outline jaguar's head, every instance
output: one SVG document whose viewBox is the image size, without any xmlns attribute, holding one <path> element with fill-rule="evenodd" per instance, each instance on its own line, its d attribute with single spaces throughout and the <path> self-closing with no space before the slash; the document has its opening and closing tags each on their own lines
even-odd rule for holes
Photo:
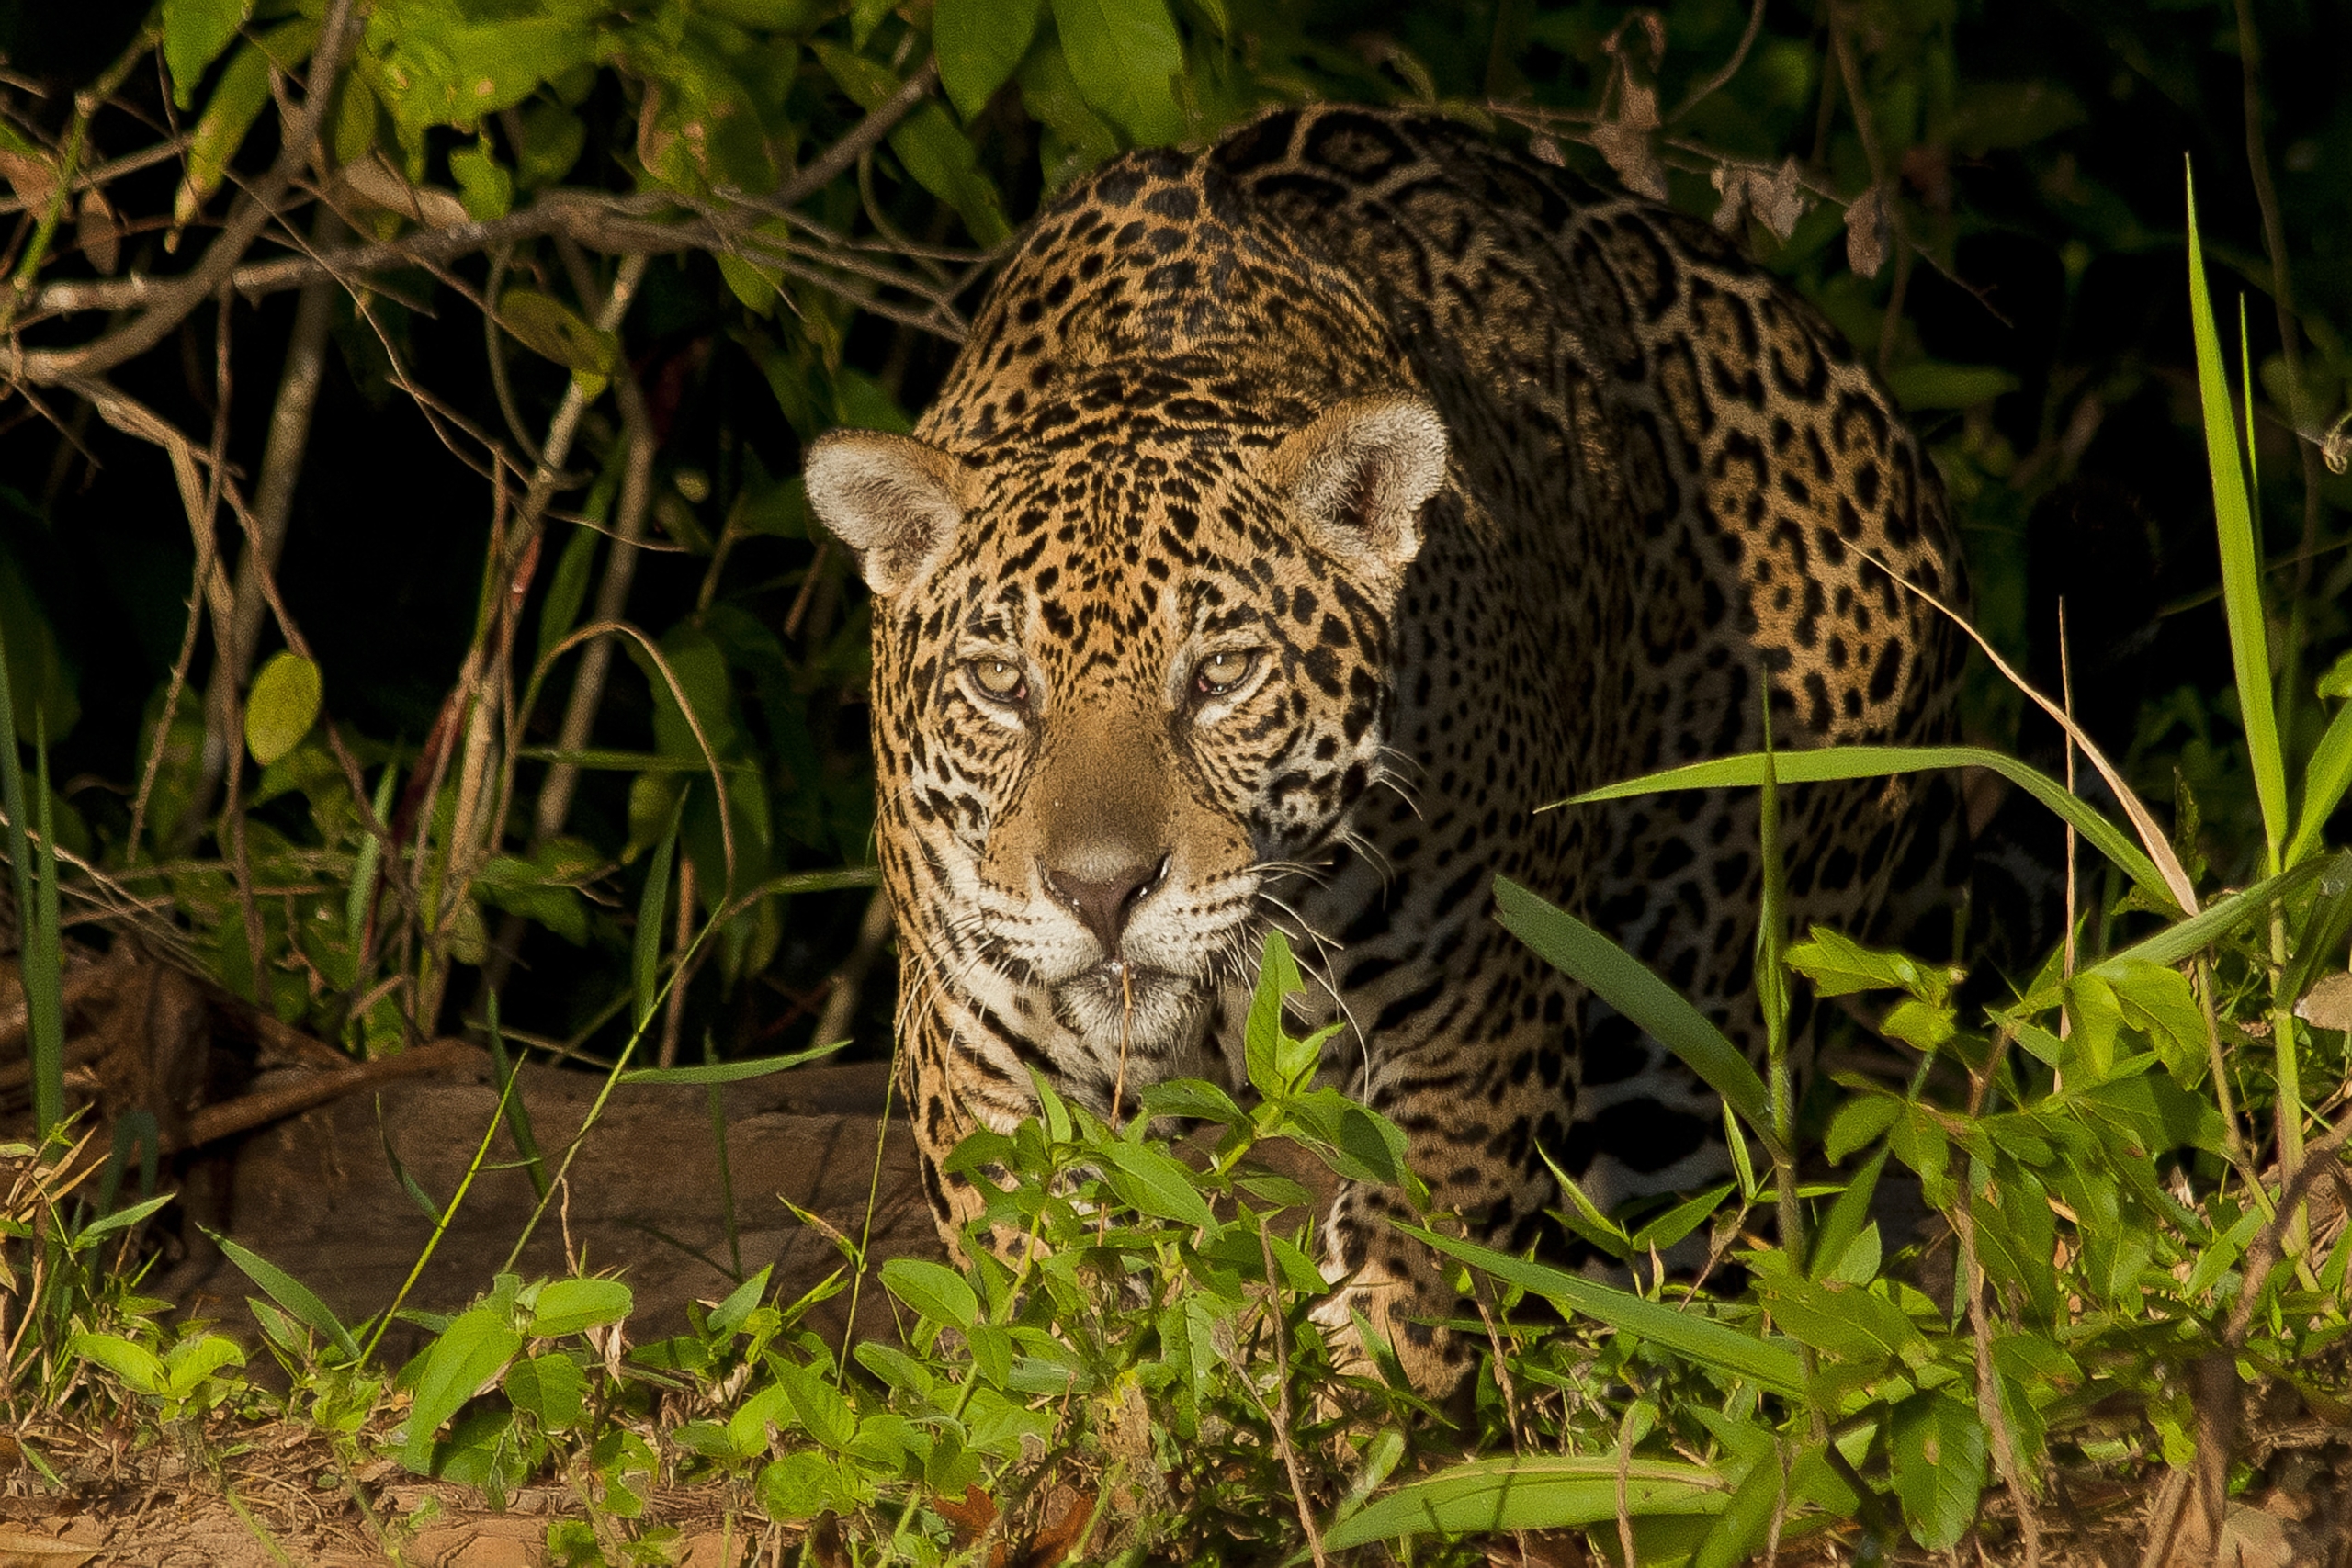
<svg viewBox="0 0 2352 1568">
<path fill-rule="evenodd" d="M 1187 1050 L 1218 984 L 1246 976 L 1254 963 L 1267 881 L 1334 843 L 1381 773 L 1392 705 L 1390 617 L 1422 537 L 1421 512 L 1447 479 L 1448 437 L 1434 409 L 1410 392 L 1362 396 L 1276 422 L 1237 418 L 1204 380 L 1174 382 L 1164 367 L 1106 366 L 1076 377 L 1053 406 L 971 452 L 888 434 L 836 431 L 811 447 L 805 479 L 815 514 L 855 556 L 876 599 L 875 702 L 883 845 L 909 939 L 922 941 L 945 983 L 988 979 L 1067 1072 L 1111 1062 L 1121 1049 L 1165 1058 Z"/>
</svg>

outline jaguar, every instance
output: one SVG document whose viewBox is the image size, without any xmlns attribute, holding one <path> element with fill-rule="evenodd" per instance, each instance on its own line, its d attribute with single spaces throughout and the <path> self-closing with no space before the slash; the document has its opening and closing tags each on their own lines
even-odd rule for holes
<svg viewBox="0 0 2352 1568">
<path fill-rule="evenodd" d="M 928 1199 L 951 1249 L 986 1195 L 944 1157 L 976 1126 L 1006 1130 L 1035 1109 L 1032 1072 L 1101 1114 L 1177 1075 L 1245 1086 L 1240 1036 L 1261 940 L 1280 927 L 1310 962 L 1298 1022 L 1337 1021 L 1323 1070 L 1403 1129 L 1433 1202 L 1500 1247 L 1558 1247 L 1555 1162 L 1602 1206 L 1702 1183 L 1729 1168 L 1719 1101 L 1656 1041 L 1538 958 L 1493 919 L 1493 882 L 1509 877 L 1598 927 L 1692 1000 L 1753 1056 L 1764 1049 L 1752 972 L 1762 874 L 1755 792 L 1690 792 L 1544 811 L 1589 787 L 1762 744 L 1784 747 L 1932 743 L 1950 734 L 1962 643 L 1910 584 L 1958 608 L 1967 598 L 1939 482 L 1885 393 L 1820 315 L 1706 222 L 1620 194 L 1434 113 L 1332 106 L 1275 109 L 1203 151 L 1138 150 L 1079 180 L 1042 213 L 993 286 L 936 399 L 910 434 L 838 430 L 813 443 L 803 468 L 813 513 L 854 556 L 872 597 L 878 853 L 899 927 L 901 1059 Z M 1781 819 L 1790 919 L 1861 933 L 1948 891 L 1953 814 L 1919 793 L 1871 783 L 1791 787 Z M 1321 1226 L 1333 1324 L 1362 1310 L 1425 1386 L 1457 1383 L 1473 1348 L 1442 1325 L 1458 1303 L 1424 1250 L 1396 1232 L 1399 1195 L 1366 1182 L 1340 1189 Z M 1801 997 L 1791 1025 L 1802 1051 L 1819 1025 Z"/>
</svg>

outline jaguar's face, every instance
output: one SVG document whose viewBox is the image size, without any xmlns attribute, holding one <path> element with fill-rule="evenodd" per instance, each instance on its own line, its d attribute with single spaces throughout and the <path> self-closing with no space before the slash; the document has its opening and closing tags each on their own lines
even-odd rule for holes
<svg viewBox="0 0 2352 1568">
<path fill-rule="evenodd" d="M 1419 545 L 1419 511 L 1445 478 L 1445 436 L 1434 412 L 1417 399 L 1352 400 L 1292 433 L 1245 434 L 1232 425 L 1045 423 L 967 460 L 901 437 L 838 433 L 811 450 L 807 482 L 818 515 L 855 550 L 878 599 L 874 704 L 885 778 L 884 834 L 915 874 L 910 895 L 937 903 L 911 924 L 939 944 L 942 971 L 989 974 L 1012 989 L 1033 1040 L 1047 1018 L 1088 1056 L 1182 1050 L 1218 984 L 1250 972 L 1269 881 L 1332 842 L 1379 773 L 1390 705 L 1388 623 L 1401 577 Z"/>
</svg>

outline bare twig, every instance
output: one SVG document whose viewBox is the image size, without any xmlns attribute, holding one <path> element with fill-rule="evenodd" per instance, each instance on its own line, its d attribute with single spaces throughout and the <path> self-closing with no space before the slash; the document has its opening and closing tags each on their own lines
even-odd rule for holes
<svg viewBox="0 0 2352 1568">
<path fill-rule="evenodd" d="M 682 853 L 677 858 L 676 908 L 673 932 L 673 964 L 677 972 L 667 997 L 658 1066 L 665 1069 L 676 1066 L 684 1022 L 685 998 L 693 977 L 691 967 L 695 949 L 698 892 L 692 857 Z M 718 807 L 722 814 L 727 810 L 727 804 L 722 795 Z"/>
<path fill-rule="evenodd" d="M 648 520 L 657 443 L 649 412 L 633 378 L 624 373 L 616 388 L 628 446 L 617 504 L 617 525 L 594 602 L 594 618 L 600 622 L 622 621 Z M 569 753 L 583 750 L 589 742 L 614 654 L 613 643 L 601 637 L 584 648 L 555 741 L 556 750 Z M 581 770 L 567 761 L 552 764 L 539 792 L 535 818 L 535 837 L 541 843 L 563 832 Z"/>
<path fill-rule="evenodd" d="M 259 579 L 273 572 L 287 537 L 293 501 L 322 378 L 334 302 L 334 286 L 322 280 L 305 287 L 300 294 L 252 507 L 254 538 L 239 565 L 235 580 L 234 614 L 222 660 L 230 666 L 232 678 L 241 684 L 252 665 L 265 604 Z M 340 223 L 332 213 L 322 212 L 315 222 L 314 243 L 331 243 Z"/>
<path fill-rule="evenodd" d="M 98 377 L 154 347 L 231 277 L 245 252 L 276 215 L 276 208 L 313 150 L 338 76 L 356 38 L 356 0 L 330 0 L 311 59 L 301 117 L 288 129 L 277 161 L 235 206 L 198 266 L 158 293 L 139 317 L 85 344 L 68 349 L 28 351 L 13 341 L 0 344 L 0 378 L 43 382 Z"/>
<path fill-rule="evenodd" d="M 812 1043 L 826 1044 L 851 1036 L 865 981 L 893 927 L 892 910 L 887 890 L 876 888 L 869 898 L 851 953 L 830 978 L 824 1006 L 812 1038 Z"/>
<path fill-rule="evenodd" d="M 1693 89 L 1667 120 L 1670 124 L 1682 118 L 1702 101 L 1725 85 L 1735 77 L 1744 63 L 1759 32 L 1767 0 L 1755 0 L 1743 34 L 1731 58 L 1718 72 Z"/>
<path fill-rule="evenodd" d="M 187 149 L 189 137 L 174 136 L 136 152 L 74 174 L 70 188 L 76 194 L 106 186 L 120 177 L 176 158 Z M 26 205 L 19 197 L 0 195 L 0 217 L 26 210 Z"/>
<path fill-rule="evenodd" d="M 1909 581 L 1874 555 L 1857 547 L 1855 551 L 1905 589 L 1938 611 L 1977 644 L 2003 677 L 2058 724 L 2106 783 L 2132 823 L 2143 850 L 2184 913 L 2195 913 L 2199 906 L 2194 887 L 2168 838 L 2109 759 L 2064 708 L 2033 687 L 1964 616 L 1961 615 L 1939 597 Z"/>
<path fill-rule="evenodd" d="M 1870 166 L 1874 188 L 1883 192 L 1884 209 L 1896 239 L 1895 269 L 1883 315 L 1875 367 L 1883 380 L 1891 371 L 1895 341 L 1907 290 L 1912 249 L 1905 218 L 1884 159 L 1850 37 L 1849 7 L 1842 4 L 1832 6 L 1829 36 L 1854 121 Z"/>
<path fill-rule="evenodd" d="M 1316 1568 L 1327 1568 L 1327 1557 L 1319 1529 L 1317 1524 L 1292 1431 L 1294 1421 L 1287 1324 L 1281 1307 L 1280 1276 L 1272 1248 L 1270 1236 L 1262 1222 L 1259 1227 L 1268 1289 L 1267 1308 L 1274 1340 L 1277 1367 L 1277 1405 L 1272 1425 L 1275 1442 L 1284 1463 L 1300 1520 Z"/>
<path fill-rule="evenodd" d="M 482 292 L 487 304 L 482 313 L 486 357 L 496 399 L 510 434 L 527 460 L 535 464 L 541 460 L 540 449 L 526 429 L 513 389 L 506 361 L 504 333 L 497 316 L 496 304 L 511 254 L 511 247 L 502 247 L 492 253 L 488 278 Z"/>
<path fill-rule="evenodd" d="M 2041 1529 L 2020 1467 L 2017 1441 L 2001 1393 L 1995 1366 L 1992 1325 L 1984 1302 L 1986 1284 L 1977 1248 L 1972 1193 L 1964 1192 L 1951 1214 L 1962 1253 L 1962 1274 L 1974 1344 L 1977 1411 L 1991 1435 L 1995 1465 L 2011 1496 L 2024 1544 L 2028 1568 L 2040 1568 Z"/>
<path fill-rule="evenodd" d="M 859 125 L 814 160 L 796 172 L 774 196 L 757 197 L 737 195 L 735 199 L 746 206 L 775 213 L 785 213 L 828 185 L 878 144 L 928 94 L 939 78 L 936 58 L 927 58 L 896 92 L 868 112 Z"/>
<path fill-rule="evenodd" d="M 5 333 L 21 310 L 63 215 L 70 209 L 76 186 L 75 177 L 91 119 L 119 87 L 133 67 L 153 46 L 153 29 L 143 26 L 109 68 L 99 78 L 75 95 L 74 110 L 59 159 L 57 175 L 48 201 L 18 265 L 13 290 L 0 305 L 0 333 Z"/>
<path fill-rule="evenodd" d="M 323 1072 L 309 1073 L 286 1085 L 201 1108 L 189 1118 L 184 1137 L 175 1147 L 193 1147 L 277 1122 L 333 1101 L 358 1089 L 405 1077 L 478 1067 L 485 1059 L 480 1048 L 459 1040 L 446 1039 L 394 1055 Z"/>
<path fill-rule="evenodd" d="M 577 378 L 569 386 L 553 417 L 516 522 L 517 541 L 534 536 L 544 510 L 565 477 L 562 471 L 589 399 Z M 642 254 L 625 257 L 594 322 L 601 333 L 616 333 L 650 260 Z"/>
<path fill-rule="evenodd" d="M 786 213 L 845 172 L 899 124 L 937 82 L 936 63 L 929 61 L 839 141 L 765 197 L 729 192 L 726 208 L 704 210 L 694 222 L 665 220 L 684 203 L 675 193 L 650 191 L 624 196 L 572 189 L 545 192 L 529 207 L 492 222 L 454 224 L 381 243 L 239 265 L 288 188 L 329 95 L 318 89 L 333 78 L 319 74 L 352 1 L 338 0 L 322 32 L 300 123 L 270 174 L 255 182 L 197 269 L 175 278 L 133 277 L 48 285 L 31 296 L 31 310 L 41 314 L 137 309 L 140 319 L 77 349 L 0 351 L 0 376 L 40 384 L 99 374 L 153 346 L 223 279 L 249 299 L 332 277 L 349 279 L 379 272 L 446 263 L 474 253 L 558 233 L 597 251 L 637 256 L 695 249 L 775 251 L 777 240 L 752 232 L 753 214 Z M 786 241 L 787 271 L 924 330 L 960 341 L 964 330 L 947 288 L 852 262 L 838 243 L 802 248 Z M 880 287 L 902 288 L 927 301 L 928 310 L 911 310 L 843 282 L 835 270 L 868 276 Z"/>
</svg>

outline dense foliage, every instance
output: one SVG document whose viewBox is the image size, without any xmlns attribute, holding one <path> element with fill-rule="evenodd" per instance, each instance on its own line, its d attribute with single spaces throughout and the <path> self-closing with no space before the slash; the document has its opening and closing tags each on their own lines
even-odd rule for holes
<svg viewBox="0 0 2352 1568">
<path fill-rule="evenodd" d="M 882 1275 L 918 1328 L 910 1352 L 807 1343 L 758 1275 L 678 1343 L 624 1360 L 596 1340 L 628 1307 L 612 1282 L 499 1280 L 403 1377 L 402 1460 L 493 1488 L 556 1466 L 596 1509 L 574 1560 L 636 1550 L 645 1476 L 738 1476 L 768 1517 L 883 1520 L 866 1551 L 969 1548 L 1068 1472 L 1143 1519 L 1122 1551 L 1204 1529 L 1317 1552 L 1442 1524 L 1591 1524 L 1645 1555 L 1724 1561 L 1804 1527 L 1950 1545 L 1999 1481 L 2014 1536 L 2052 1467 L 2228 1456 L 2199 1367 L 2333 1390 L 2347 1252 L 2291 1221 L 2306 1145 L 2330 1160 L 2345 1034 L 2306 1005 L 2343 966 L 2352 876 L 2324 852 L 2351 755 L 2341 431 L 2352 278 L 2340 207 L 2352 170 L 2352 17 L 2324 6 L 1895 3 L 1282 6 L 1268 0 L 164 0 L 159 6 L 22 7 L 0 18 L 0 170 L 15 195 L 0 346 L 0 630 L 15 749 L 4 772 L 32 1016 L 36 1118 L 55 1122 L 59 926 L 131 931 L 306 1032 L 367 1057 L 502 1021 L 507 1045 L 607 1056 L 763 1058 L 786 1043 L 888 1051 L 889 1002 L 870 896 L 865 601 L 840 551 L 814 537 L 794 477 L 804 443 L 836 423 L 903 429 L 951 358 L 997 254 L 1057 187 L 1126 146 L 1205 139 L 1267 103 L 1312 96 L 1428 101 L 1736 231 L 1872 358 L 1927 439 L 1956 503 L 1984 637 L 2116 763 L 2098 770 L 1985 659 L 1966 716 L 1971 740 L 2035 762 L 2049 863 L 2083 842 L 2079 931 L 1987 1012 L 1939 972 L 1810 932 L 1785 966 L 1823 995 L 1895 993 L 1871 1030 L 1914 1053 L 1912 1082 L 1824 1084 L 1799 1122 L 1658 996 L 1643 1021 L 1713 1074 L 1760 1154 L 1736 1187 L 1663 1213 L 1570 1218 L 1646 1286 L 1616 1293 L 1431 1236 L 1483 1275 L 1497 1353 L 1469 1427 L 1450 1432 L 1380 1376 L 1334 1372 L 1302 1312 L 1321 1285 L 1266 1207 L 1296 1195 L 1240 1162 L 1259 1139 L 1296 1138 L 1357 1174 L 1396 1157 L 1364 1113 L 1311 1098 L 1269 1023 L 1256 1104 L 1165 1090 L 1234 1134 L 1192 1168 L 1078 1115 L 1024 1130 L 1006 1217 L 1057 1243 L 1022 1289 L 997 1265 Z M 251 1395 L 225 1339 L 174 1336 L 96 1262 L 149 1213 L 70 1199 L 58 1167 L 27 1156 L 6 1217 L 43 1261 L 12 1348 L 11 1390 L 64 1401 L 90 1374 L 180 1431 Z M 294 1409 L 357 1445 L 393 1396 L 360 1334 L 257 1257 L 263 1328 L 295 1376 Z M 1775 1209 L 1789 1248 L 1751 1255 L 1739 1300 L 1680 1312 L 1641 1260 L 1704 1226 L 1728 1257 L 1751 1209 Z M 1960 1241 L 1938 1300 L 1865 1215 L 1889 1162 L 1911 1172 Z M 1554 911 L 1520 907 L 1513 926 L 1595 986 L 1638 985 Z M 2181 152 L 2197 173 L 2208 276 L 2187 269 Z M 1809 1133 L 1850 1176 L 1799 1194 L 1794 1151 Z M 1513 1452 L 1558 1461 L 1493 1458 L 1383 1494 L 1404 1461 Z M 1552 1302 L 1577 1332 L 1521 1330 L 1522 1298 Z"/>
</svg>

